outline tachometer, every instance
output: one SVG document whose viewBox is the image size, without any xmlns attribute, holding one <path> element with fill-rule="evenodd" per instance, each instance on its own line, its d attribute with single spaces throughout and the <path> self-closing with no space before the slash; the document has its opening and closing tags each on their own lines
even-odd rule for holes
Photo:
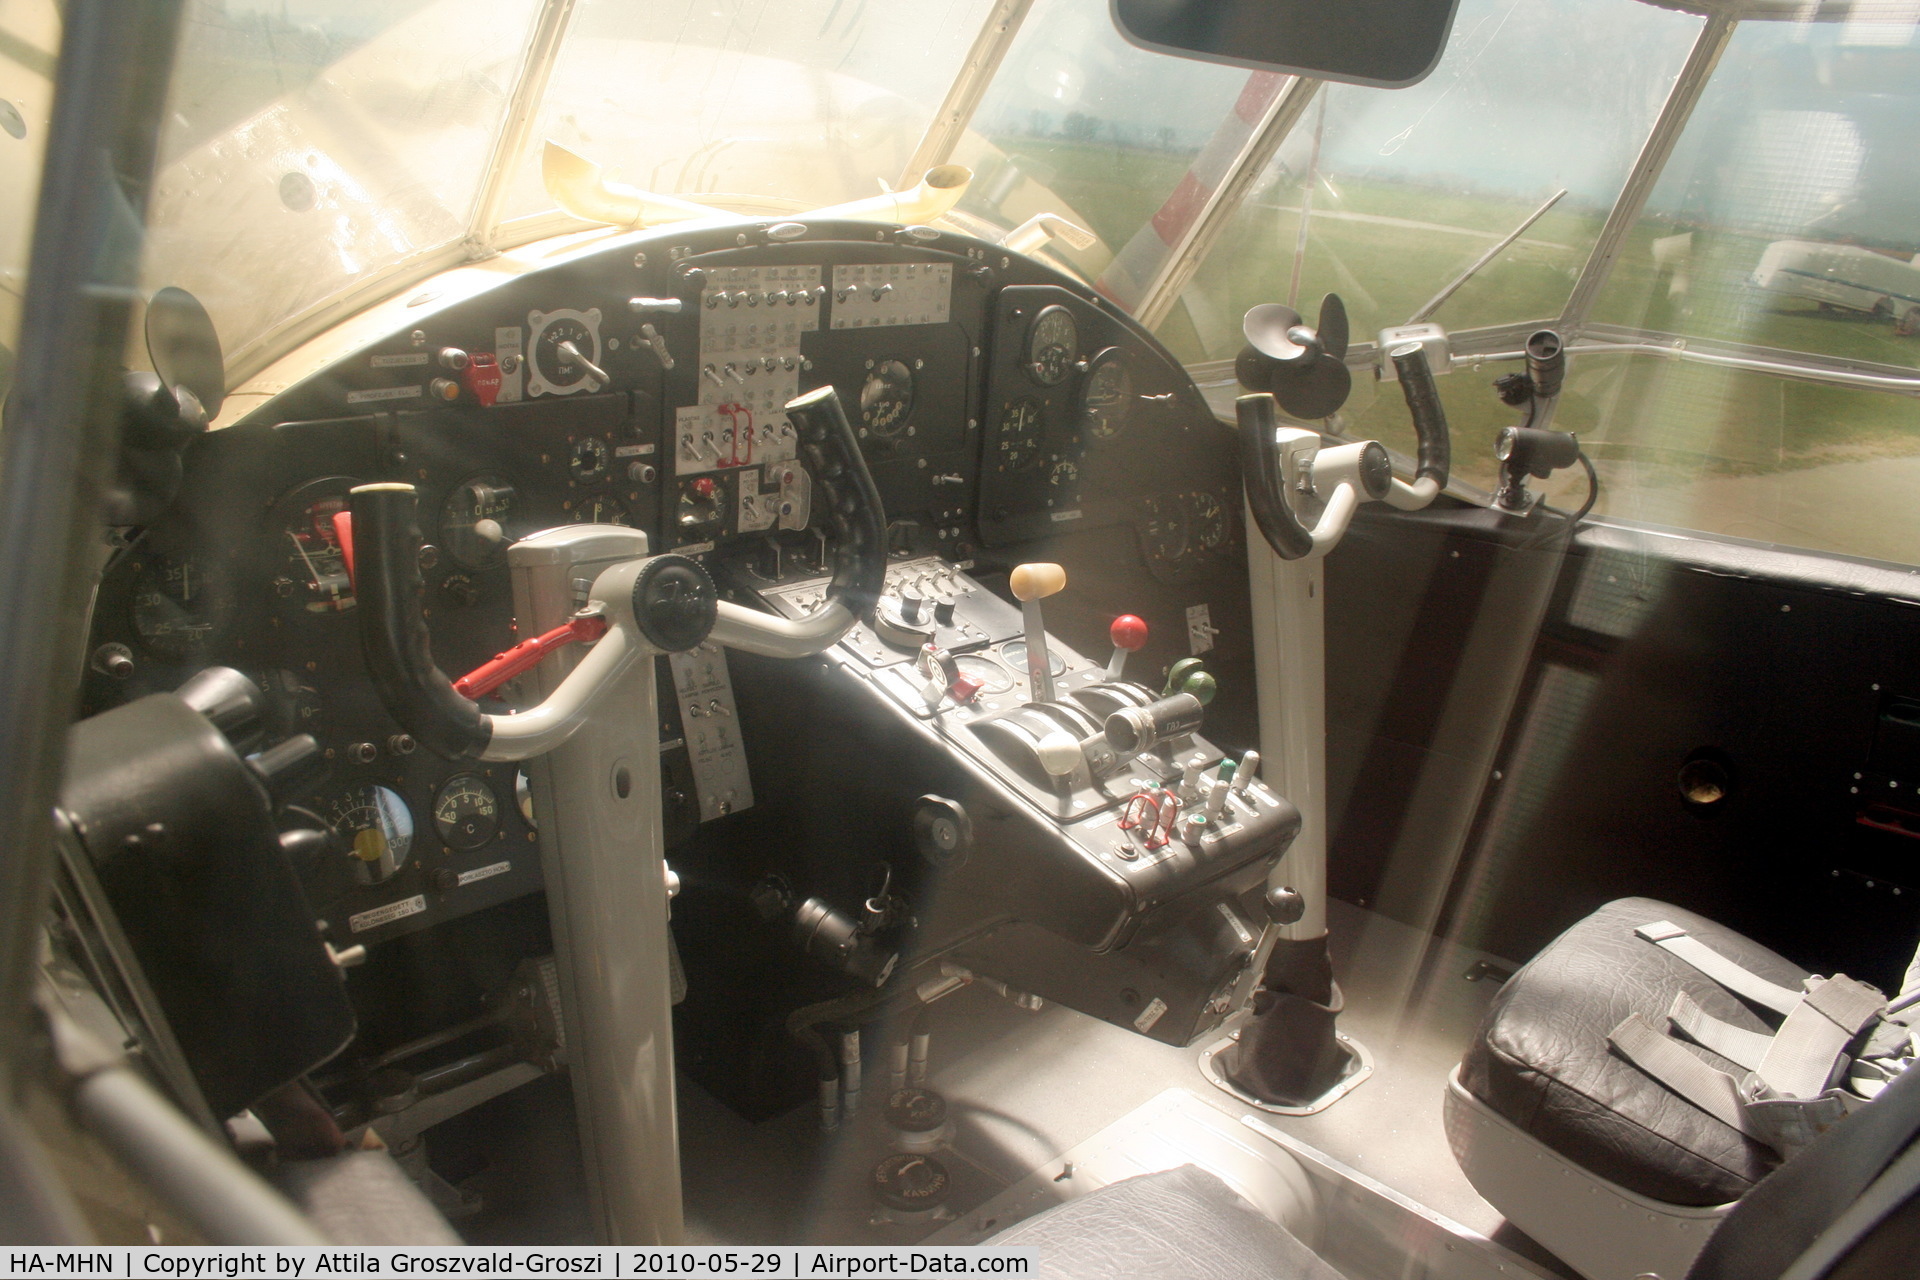
<svg viewBox="0 0 1920 1280">
<path fill-rule="evenodd" d="M 392 878 L 410 860 L 415 823 L 410 808 L 399 794 L 385 786 L 367 784 L 334 800 L 327 813 L 336 831 L 348 844 L 355 860 L 355 876 L 362 884 L 378 884 Z"/>
<path fill-rule="evenodd" d="M 462 851 L 477 849 L 491 841 L 498 832 L 500 815 L 498 799 L 490 785 L 479 774 L 457 774 L 445 782 L 435 795 L 432 813 L 435 828 L 441 839 L 451 848 Z"/>
<path fill-rule="evenodd" d="M 1067 377 L 1073 366 L 1078 350 L 1077 323 L 1071 311 L 1061 305 L 1052 305 L 1042 309 L 1035 318 L 1029 331 L 1026 353 L 1026 370 L 1035 381 L 1046 386 L 1057 385 Z"/>
<path fill-rule="evenodd" d="M 914 402 L 914 382 L 912 372 L 905 363 L 897 359 L 885 359 L 874 364 L 860 391 L 860 410 L 862 423 L 876 436 L 891 437 L 905 426 Z"/>
<path fill-rule="evenodd" d="M 227 619 L 229 600 L 223 585 L 215 581 L 193 556 L 157 554 L 145 557 L 135 568 L 131 601 L 132 624 L 143 645 L 160 657 L 181 661 L 195 659 L 204 653 Z"/>
<path fill-rule="evenodd" d="M 1127 425 L 1134 398 L 1130 370 L 1125 353 L 1119 347 L 1110 347 L 1097 354 L 1091 362 L 1080 396 L 1079 421 L 1083 430 L 1098 438 L 1109 439 L 1119 434 Z"/>
<path fill-rule="evenodd" d="M 511 538 L 506 530 L 512 516 L 515 490 L 511 482 L 498 474 L 484 473 L 462 483 L 449 494 L 442 511 L 441 539 L 446 550 L 460 565 L 472 569 L 486 568 L 499 563 Z"/>
<path fill-rule="evenodd" d="M 1043 412 L 1038 401 L 1028 396 L 1009 403 L 1003 411 L 998 430 L 999 470 L 1011 473 L 1029 470 L 1039 461 Z"/>
</svg>

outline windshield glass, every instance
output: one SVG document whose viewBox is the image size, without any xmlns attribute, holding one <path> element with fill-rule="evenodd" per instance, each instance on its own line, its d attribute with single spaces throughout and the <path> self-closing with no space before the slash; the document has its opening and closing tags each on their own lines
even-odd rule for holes
<svg viewBox="0 0 1920 1280">
<path fill-rule="evenodd" d="M 1452 330 L 1557 317 L 1701 24 L 1699 19 L 1628 0 L 1463 0 L 1446 53 L 1430 78 L 1406 91 L 1329 84 L 1292 134 L 1184 294 L 1185 307 L 1162 326 L 1162 337 L 1191 359 L 1232 359 L 1242 344 L 1240 317 L 1257 302 L 1291 302 L 1310 315 L 1327 291 L 1342 295 L 1356 340 L 1401 324 L 1560 190 L 1567 195 L 1428 318 Z"/>
<path fill-rule="evenodd" d="M 875 194 L 897 184 L 991 6 L 991 0 L 935 0 L 915 4 L 849 5 L 830 0 L 687 0 L 638 6 L 623 0 L 582 0 L 575 11 L 540 109 L 534 140 L 551 138 L 612 169 L 617 180 L 657 192 L 713 198 L 770 196 L 782 210 L 817 207 Z M 542 185 L 537 144 L 521 160 L 507 203 L 508 217 L 539 213 L 555 206 Z"/>
<path fill-rule="evenodd" d="M 399 0 L 294 0 L 253 3 L 192 0 L 185 23 L 163 131 L 144 273 L 149 288 L 182 285 L 205 302 L 235 367 L 247 367 L 249 346 L 269 330 L 411 258 L 462 239 L 522 57 L 535 0 Z"/>
<path fill-rule="evenodd" d="M 1106 0 L 1042 0 L 1036 3 L 974 116 L 971 131 L 954 158 L 977 169 L 975 181 L 959 207 L 996 225 L 1011 228 L 1040 212 L 1058 213 L 1096 233 L 1099 242 L 1077 253 L 1056 242 L 1053 248 L 1129 308 L 1164 261 L 1169 245 L 1231 166 L 1258 119 L 1278 95 L 1288 77 L 1152 54 L 1126 43 L 1113 28 Z"/>
<path fill-rule="evenodd" d="M 46 130 L 49 118 L 60 26 L 55 6 L 42 0 L 0 0 L 0 402 L 11 384 Z"/>
</svg>

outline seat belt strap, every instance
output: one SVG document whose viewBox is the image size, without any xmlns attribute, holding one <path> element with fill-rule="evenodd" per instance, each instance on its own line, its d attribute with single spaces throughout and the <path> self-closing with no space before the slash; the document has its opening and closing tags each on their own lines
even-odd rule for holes
<svg viewBox="0 0 1920 1280">
<path fill-rule="evenodd" d="M 1884 998 L 1874 989 L 1840 974 L 1822 981 L 1814 980 L 1805 999 L 1789 1013 L 1754 1071 L 1763 1085 L 1776 1096 L 1801 1099 L 1814 1098 L 1823 1092 L 1852 1039 L 1884 1009 Z"/>
<path fill-rule="evenodd" d="M 1751 1031 L 1707 1014 L 1684 990 L 1675 996 L 1668 1018 L 1674 1028 L 1689 1039 L 1749 1071 L 1758 1069 L 1774 1039 L 1765 1033 Z"/>
<path fill-rule="evenodd" d="M 1641 1070 L 1698 1108 L 1740 1132 L 1752 1136 L 1738 1085 L 1733 1077 L 1714 1068 L 1676 1041 L 1656 1030 L 1638 1011 L 1629 1015 L 1608 1034 L 1609 1044 Z"/>
<path fill-rule="evenodd" d="M 1669 921 L 1657 921 L 1634 929 L 1637 935 L 1671 953 L 1723 987 L 1746 999 L 1783 1015 L 1790 1013 L 1803 999 L 1802 993 L 1764 979 L 1710 948 L 1683 928 Z"/>
</svg>

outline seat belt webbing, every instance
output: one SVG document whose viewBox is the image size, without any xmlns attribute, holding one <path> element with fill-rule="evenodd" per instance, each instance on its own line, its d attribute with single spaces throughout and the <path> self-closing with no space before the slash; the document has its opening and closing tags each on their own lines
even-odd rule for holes
<svg viewBox="0 0 1920 1280">
<path fill-rule="evenodd" d="M 1751 1134 L 1737 1082 L 1729 1075 L 1718 1070 L 1652 1026 L 1637 1012 L 1630 1014 L 1608 1034 L 1609 1043 L 1637 1067 L 1686 1100 L 1743 1134 Z"/>
<path fill-rule="evenodd" d="M 1745 1029 L 1707 1014 L 1685 991 L 1677 992 L 1667 1018 L 1674 1028 L 1691 1040 L 1750 1071 L 1759 1067 L 1773 1042 L 1773 1036 Z"/>
<path fill-rule="evenodd" d="M 1839 974 L 1811 986 L 1806 998 L 1788 1015 L 1754 1072 L 1773 1093 L 1792 1098 L 1813 1098 L 1824 1091 L 1849 1042 L 1884 1006 L 1883 997 L 1875 990 Z"/>
<path fill-rule="evenodd" d="M 1710 948 L 1683 928 L 1669 921 L 1658 921 L 1637 927 L 1634 933 L 1681 959 L 1723 987 L 1755 1003 L 1784 1015 L 1790 1013 L 1803 999 L 1802 993 L 1764 979 Z"/>
</svg>

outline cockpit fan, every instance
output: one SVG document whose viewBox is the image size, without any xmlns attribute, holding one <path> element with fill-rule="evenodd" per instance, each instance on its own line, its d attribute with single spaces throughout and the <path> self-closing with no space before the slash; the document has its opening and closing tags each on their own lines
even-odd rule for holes
<svg viewBox="0 0 1920 1280">
<path fill-rule="evenodd" d="M 183 387 L 199 400 L 209 421 L 217 415 L 226 395 L 226 378 L 222 348 L 218 334 L 206 309 L 194 295 L 176 286 L 165 286 L 154 293 L 148 303 L 144 327 L 147 350 L 156 374 L 167 387 Z"/>
<path fill-rule="evenodd" d="M 1343 405 L 1351 390 L 1351 376 L 1344 362 L 1349 340 L 1349 324 L 1343 303 L 1337 294 L 1329 294 L 1322 301 L 1317 328 L 1306 327 L 1300 313 L 1285 304 L 1265 303 L 1249 308 L 1243 319 L 1243 332 L 1248 344 L 1236 360 L 1236 376 L 1250 392 L 1271 392 L 1285 412 L 1299 419 L 1314 420 L 1329 417 Z"/>
</svg>

